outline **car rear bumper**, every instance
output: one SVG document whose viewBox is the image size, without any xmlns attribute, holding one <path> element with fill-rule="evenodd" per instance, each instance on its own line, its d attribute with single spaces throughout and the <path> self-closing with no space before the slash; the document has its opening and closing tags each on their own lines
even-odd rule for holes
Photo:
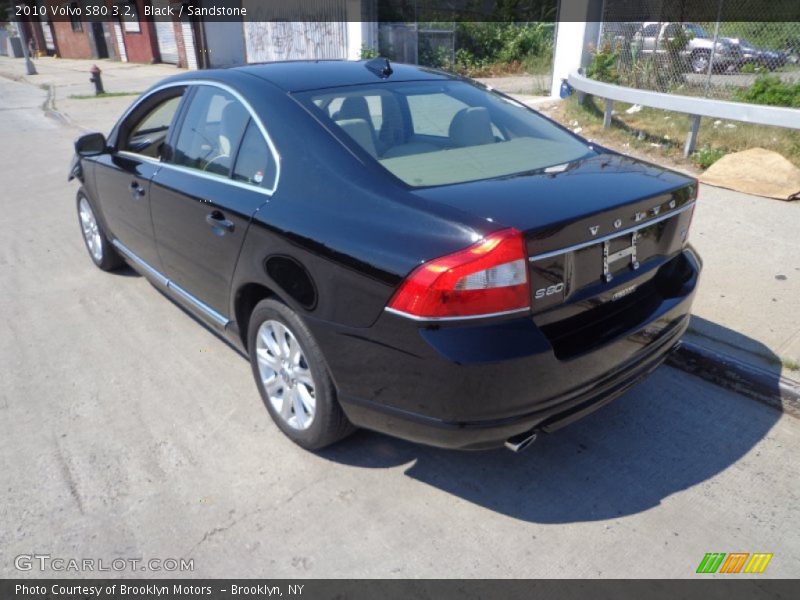
<svg viewBox="0 0 800 600">
<path fill-rule="evenodd" d="M 576 420 L 616 398 L 657 368 L 673 349 L 688 326 L 690 310 L 701 265 L 695 253 L 686 249 L 678 259 L 685 261 L 689 275 L 678 292 L 649 308 L 646 318 L 613 339 L 566 360 L 557 358 L 552 346 L 530 316 L 490 322 L 447 326 L 416 323 L 395 315 L 383 314 L 370 329 L 349 329 L 311 320 L 308 324 L 326 356 L 344 411 L 355 425 L 421 443 L 447 448 L 478 449 L 501 446 L 508 438 L 536 430 L 553 431 Z"/>
</svg>

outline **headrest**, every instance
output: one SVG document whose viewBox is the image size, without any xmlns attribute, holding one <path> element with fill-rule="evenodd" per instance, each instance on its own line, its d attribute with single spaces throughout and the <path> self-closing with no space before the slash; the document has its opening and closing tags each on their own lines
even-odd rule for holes
<svg viewBox="0 0 800 600">
<path fill-rule="evenodd" d="M 449 128 L 449 136 L 452 143 L 458 147 L 474 146 L 486 144 L 495 142 L 492 130 L 491 122 L 488 109 L 481 107 L 472 107 L 460 110 L 454 117 Z"/>
<path fill-rule="evenodd" d="M 365 150 L 373 157 L 377 157 L 377 153 L 373 137 L 372 129 L 365 119 L 345 119 L 343 120 L 337 120 L 336 124 L 340 127 Z"/>
<path fill-rule="evenodd" d="M 352 96 L 344 99 L 342 103 L 341 107 L 334 117 L 335 120 L 358 119 L 364 119 L 369 125 L 370 119 L 370 114 L 366 98 L 362 96 Z"/>
</svg>

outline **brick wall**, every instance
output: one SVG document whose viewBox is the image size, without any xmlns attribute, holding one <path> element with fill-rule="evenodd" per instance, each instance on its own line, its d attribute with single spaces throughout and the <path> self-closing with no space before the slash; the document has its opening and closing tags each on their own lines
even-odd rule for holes
<svg viewBox="0 0 800 600">
<path fill-rule="evenodd" d="M 91 47 L 88 38 L 88 30 L 90 26 L 88 23 L 82 23 L 82 31 L 73 31 L 71 22 L 58 22 L 54 21 L 52 24 L 59 54 L 62 58 L 92 58 Z"/>
<path fill-rule="evenodd" d="M 142 20 L 139 25 L 140 33 L 125 31 L 125 27 L 124 23 L 122 24 L 123 34 L 127 56 L 129 62 L 145 63 L 149 64 L 155 62 L 155 57 L 158 55 L 154 29 L 152 23 Z M 140 17 L 144 16 L 144 0 L 137 0 L 136 4 L 138 8 Z"/>
</svg>

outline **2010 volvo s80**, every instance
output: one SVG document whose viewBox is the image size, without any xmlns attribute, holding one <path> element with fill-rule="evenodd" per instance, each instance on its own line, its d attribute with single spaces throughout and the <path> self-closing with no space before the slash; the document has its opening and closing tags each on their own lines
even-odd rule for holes
<svg viewBox="0 0 800 600">
<path fill-rule="evenodd" d="M 71 174 L 82 182 L 76 197 L 79 220 L 92 261 L 106 271 L 127 263 L 250 357 L 257 387 L 271 416 L 286 435 L 305 448 L 317 449 L 337 441 L 357 426 L 437 446 L 459 448 L 526 445 L 537 432 L 557 429 L 621 394 L 660 364 L 685 331 L 701 262 L 686 240 L 698 187 L 694 180 L 591 144 L 512 99 L 467 80 L 436 71 L 377 59 L 367 62 L 330 61 L 275 63 L 173 76 L 146 92 L 128 109 L 108 136 L 90 134 L 78 139 Z"/>
</svg>

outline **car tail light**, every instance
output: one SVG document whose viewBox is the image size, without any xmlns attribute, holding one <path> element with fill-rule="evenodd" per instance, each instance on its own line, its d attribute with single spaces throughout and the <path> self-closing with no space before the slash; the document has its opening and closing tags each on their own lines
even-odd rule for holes
<svg viewBox="0 0 800 600">
<path fill-rule="evenodd" d="M 475 244 L 465 249 L 428 262 L 415 269 L 401 285 L 388 304 L 389 308 L 413 316 L 423 318 L 471 317 L 528 309 L 530 305 L 530 293 L 526 253 L 522 233 L 511 228 L 490 234 Z"/>
</svg>

